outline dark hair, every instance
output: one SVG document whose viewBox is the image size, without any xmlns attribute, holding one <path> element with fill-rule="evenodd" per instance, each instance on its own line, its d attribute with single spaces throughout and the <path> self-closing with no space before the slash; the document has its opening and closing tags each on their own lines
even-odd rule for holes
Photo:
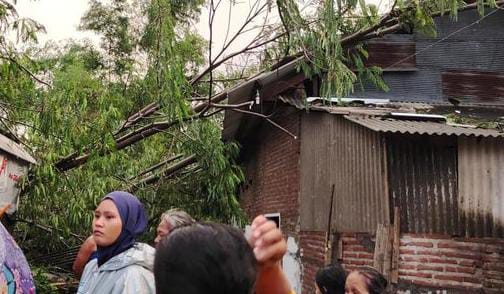
<svg viewBox="0 0 504 294">
<path fill-rule="evenodd" d="M 319 269 L 316 274 L 315 279 L 316 283 L 320 290 L 324 294 L 345 294 L 345 289 L 346 273 L 342 266 L 338 263 L 335 264 Z"/>
<path fill-rule="evenodd" d="M 388 283 L 384 276 L 379 272 L 375 269 L 370 267 L 367 267 L 359 269 L 356 271 L 366 278 L 366 283 L 368 290 L 369 294 L 379 294 L 383 293 L 386 289 Z"/>
<path fill-rule="evenodd" d="M 162 241 L 157 250 L 155 258 L 154 269 L 156 293 L 173 293 L 196 294 L 208 293 L 237 294 L 248 294 L 253 293 L 256 276 L 256 261 L 252 249 L 241 231 L 226 225 L 205 223 L 183 226 L 176 229 L 166 238 Z"/>
</svg>

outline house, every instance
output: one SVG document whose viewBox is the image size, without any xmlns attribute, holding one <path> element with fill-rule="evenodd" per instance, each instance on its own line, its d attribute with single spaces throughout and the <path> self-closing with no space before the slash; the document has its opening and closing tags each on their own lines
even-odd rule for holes
<svg viewBox="0 0 504 294">
<path fill-rule="evenodd" d="M 228 92 L 228 104 L 238 104 L 249 101 L 257 102 L 251 110 L 262 115 L 226 110 L 223 133 L 224 140 L 237 140 L 242 146 L 240 161 L 246 174 L 239 195 L 242 206 L 249 216 L 264 214 L 276 221 L 288 239 L 288 252 L 284 260 L 284 267 L 297 293 L 312 293 L 315 270 L 330 260 L 338 260 L 348 269 L 388 262 L 387 274 L 398 276 L 397 289 L 420 290 L 446 290 L 464 293 L 502 293 L 504 289 L 504 148 L 502 125 L 504 114 L 504 54 L 500 48 L 504 41 L 504 11 L 497 10 L 477 23 L 477 11 L 460 12 L 458 23 L 443 17 L 436 19 L 439 35 L 435 38 L 426 38 L 418 34 L 389 36 L 369 43 L 370 62 L 386 67 L 384 77 L 390 87 L 389 93 L 383 93 L 367 85 L 347 100 L 348 106 L 338 106 L 319 99 L 318 79 L 308 79 L 296 70 L 296 59 L 238 85 Z M 382 244 L 384 228 L 396 224 L 399 234 L 384 256 L 375 254 Z M 448 99 L 455 99 L 455 107 Z"/>
<path fill-rule="evenodd" d="M 11 206 L 6 211 L 9 215 L 16 211 L 19 201 L 19 194 L 20 190 L 17 184 L 21 177 L 27 174 L 29 165 L 36 163 L 35 159 L 19 144 L 3 134 L 0 134 L 0 158 L 1 162 L 0 167 L 0 209 L 4 208 L 8 205 Z"/>
</svg>

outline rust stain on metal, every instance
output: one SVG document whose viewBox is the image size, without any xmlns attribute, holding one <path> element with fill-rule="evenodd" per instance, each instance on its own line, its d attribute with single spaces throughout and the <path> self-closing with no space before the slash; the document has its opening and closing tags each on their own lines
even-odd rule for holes
<svg viewBox="0 0 504 294">
<path fill-rule="evenodd" d="M 393 42 L 385 42 L 370 42 L 366 45 L 369 55 L 369 57 L 365 63 L 368 66 L 378 66 L 384 68 L 394 65 L 392 69 L 414 69 L 416 66 L 416 56 L 414 55 L 416 51 L 416 43 L 414 42 L 403 43 Z"/>
<path fill-rule="evenodd" d="M 470 237 L 504 237 L 504 139 L 484 139 L 466 138 L 462 137 L 458 139 L 459 145 L 458 161 L 459 181 L 459 204 L 460 226 L 461 234 Z"/>
<path fill-rule="evenodd" d="M 301 230 L 326 230 L 330 204 L 331 186 L 335 184 L 335 191 L 332 223 L 331 227 L 340 232 L 375 232 L 377 223 L 389 223 L 389 214 L 388 193 L 386 183 L 386 169 L 384 157 L 384 151 L 385 147 L 380 134 L 347 121 L 343 117 L 326 113 L 312 112 L 303 114 L 301 129 L 301 202 Z"/>
<path fill-rule="evenodd" d="M 470 71 L 453 71 L 442 72 L 442 86 L 443 96 L 446 98 L 455 98 L 470 102 L 486 102 L 498 104 L 504 104 L 504 74 L 492 72 Z"/>
<path fill-rule="evenodd" d="M 442 233 L 452 235 L 458 235 L 458 205 L 457 174 L 457 143 L 455 137 L 444 137 L 396 135 L 388 135 L 387 139 L 389 182 L 390 195 L 392 206 L 400 207 L 401 221 L 401 232 L 420 233 Z"/>
</svg>

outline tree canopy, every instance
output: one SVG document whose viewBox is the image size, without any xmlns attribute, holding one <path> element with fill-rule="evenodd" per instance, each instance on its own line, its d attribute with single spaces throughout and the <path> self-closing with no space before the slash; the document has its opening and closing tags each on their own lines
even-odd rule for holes
<svg viewBox="0 0 504 294">
<path fill-rule="evenodd" d="M 152 224 L 156 223 L 161 212 L 171 207 L 180 207 L 196 217 L 240 224 L 246 220 L 240 208 L 236 192 L 244 176 L 236 162 L 240 146 L 232 142 L 224 143 L 221 139 L 222 112 L 226 107 L 224 89 L 286 57 L 293 56 L 300 59 L 300 67 L 308 76 L 317 75 L 323 78 L 323 95 L 346 96 L 359 81 L 372 81 L 386 91 L 380 68 L 366 67 L 364 62 L 368 55 L 362 44 L 366 40 L 409 28 L 435 34 L 433 16 L 448 14 L 455 20 L 460 9 L 476 8 L 483 16 L 486 7 L 502 6 L 502 1 L 482 0 L 467 5 L 464 1 L 440 0 L 393 0 L 386 11 L 360 0 L 311 1 L 306 4 L 293 0 L 259 0 L 251 4 L 250 12 L 237 32 L 224 31 L 214 25 L 215 15 L 223 1 L 183 0 L 113 0 L 107 1 L 91 0 L 89 9 L 82 18 L 80 29 L 94 31 L 103 38 L 99 49 L 87 42 L 69 42 L 64 46 L 52 44 L 42 47 L 36 43 L 38 34 L 44 31 L 44 26 L 33 20 L 20 18 L 15 11 L 15 1 L 1 0 L 0 5 L 0 128 L 1 132 L 22 144 L 39 160 L 22 182 L 22 203 L 17 215 L 23 245 L 49 251 L 79 243 L 78 237 L 84 237 L 90 233 L 91 210 L 105 193 L 120 189 L 134 191 L 146 205 Z M 211 38 L 205 40 L 193 27 L 197 17 L 207 18 Z M 231 51 L 233 42 L 250 30 L 257 32 L 255 37 L 236 51 Z M 225 34 L 227 38 L 222 48 L 217 48 L 212 41 L 214 34 Z M 272 21 L 267 15 L 279 15 L 278 21 Z M 39 226 L 28 226 L 22 222 L 35 222 Z M 243 67 L 228 65 L 233 60 Z M 230 11 L 236 3 L 229 1 Z M 41 233 L 41 228 L 52 233 Z"/>
</svg>

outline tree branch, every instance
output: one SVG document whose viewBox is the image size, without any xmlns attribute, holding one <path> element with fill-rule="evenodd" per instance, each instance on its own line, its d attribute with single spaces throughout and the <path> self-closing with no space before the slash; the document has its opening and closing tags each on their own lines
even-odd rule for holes
<svg viewBox="0 0 504 294">
<path fill-rule="evenodd" d="M 173 156 L 157 164 L 152 166 L 136 175 L 136 176 L 130 178 L 129 181 L 130 181 L 136 178 L 140 177 L 157 169 L 182 157 L 183 156 L 182 154 L 178 154 L 178 155 Z"/>
<path fill-rule="evenodd" d="M 184 168 L 196 162 L 196 155 L 191 155 L 181 160 L 175 164 L 170 166 L 163 171 L 160 175 L 153 175 L 146 178 L 136 183 L 127 190 L 131 192 L 134 192 L 140 187 L 152 184 L 158 181 L 162 178 L 165 178 L 171 176 L 179 171 Z"/>
<path fill-rule="evenodd" d="M 44 85 L 48 87 L 49 88 L 51 88 L 51 85 L 35 76 L 31 71 L 24 66 L 19 63 L 16 59 L 10 56 L 6 56 L 0 55 L 0 58 L 6 60 L 8 60 L 15 64 L 23 71 L 28 74 L 31 78 L 39 83 Z"/>
</svg>

